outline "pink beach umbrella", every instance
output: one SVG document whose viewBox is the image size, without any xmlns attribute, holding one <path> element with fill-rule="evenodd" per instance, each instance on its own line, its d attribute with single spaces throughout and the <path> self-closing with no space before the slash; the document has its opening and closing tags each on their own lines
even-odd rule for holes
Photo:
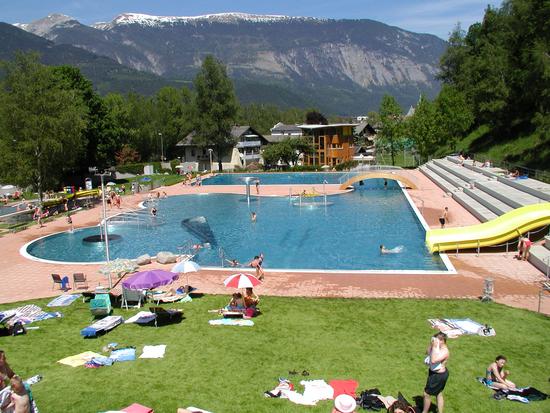
<svg viewBox="0 0 550 413">
<path fill-rule="evenodd" d="M 251 288 L 261 284 L 261 281 L 257 279 L 254 275 L 243 273 L 239 273 L 230 276 L 224 280 L 224 286 L 237 289 L 244 288 Z"/>
</svg>

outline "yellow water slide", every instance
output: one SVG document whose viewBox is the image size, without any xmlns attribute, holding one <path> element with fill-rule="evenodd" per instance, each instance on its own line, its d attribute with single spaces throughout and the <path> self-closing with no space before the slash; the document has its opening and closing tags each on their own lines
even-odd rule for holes
<svg viewBox="0 0 550 413">
<path fill-rule="evenodd" d="M 526 206 L 516 209 L 485 223 L 463 227 L 429 230 L 426 234 L 426 244 L 431 252 L 443 251 L 461 249 L 471 249 L 501 244 L 507 241 L 518 237 L 523 234 L 546 225 L 550 225 L 550 202 L 546 202 Z"/>
</svg>

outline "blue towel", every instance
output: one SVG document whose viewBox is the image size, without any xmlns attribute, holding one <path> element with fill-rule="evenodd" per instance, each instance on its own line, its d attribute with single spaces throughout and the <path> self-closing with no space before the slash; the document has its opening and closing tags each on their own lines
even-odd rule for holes
<svg viewBox="0 0 550 413">
<path fill-rule="evenodd" d="M 117 362 L 124 361 L 134 361 L 136 357 L 136 352 L 135 348 L 125 348 L 121 349 L 118 349 L 111 352 L 110 358 Z"/>
</svg>

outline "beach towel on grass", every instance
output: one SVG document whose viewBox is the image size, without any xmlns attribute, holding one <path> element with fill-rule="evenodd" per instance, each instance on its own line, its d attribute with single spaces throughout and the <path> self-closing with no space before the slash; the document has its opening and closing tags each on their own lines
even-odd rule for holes
<svg viewBox="0 0 550 413">
<path fill-rule="evenodd" d="M 134 361 L 136 357 L 135 354 L 136 353 L 135 348 L 134 348 L 128 347 L 130 348 L 124 348 L 111 351 L 110 358 L 113 360 L 118 362 L 125 361 Z"/>
<path fill-rule="evenodd" d="M 91 360 L 95 357 L 102 357 L 101 355 L 90 351 L 87 351 L 82 353 L 64 358 L 65 359 L 58 360 L 58 364 L 59 363 L 73 367 L 83 366 L 87 362 Z"/>
<path fill-rule="evenodd" d="M 94 337 L 99 333 L 108 331 L 121 324 L 124 320 L 122 316 L 108 316 L 104 318 L 81 330 L 81 335 L 85 337 Z"/>
<path fill-rule="evenodd" d="M 144 345 L 142 354 L 138 357 L 143 359 L 146 358 L 163 358 L 165 353 L 166 347 L 166 345 L 157 345 L 155 346 L 145 346 Z"/>
<path fill-rule="evenodd" d="M 477 322 L 470 319 L 428 319 L 428 321 L 432 327 L 441 331 L 445 333 L 450 338 L 455 338 L 461 335 L 466 334 L 480 334 L 480 331 L 483 331 L 484 327 L 483 325 Z"/>
<path fill-rule="evenodd" d="M 209 324 L 212 325 L 222 325 L 241 326 L 253 326 L 254 324 L 255 323 L 251 320 L 235 319 L 223 318 L 225 319 L 221 319 L 209 320 Z"/>
<path fill-rule="evenodd" d="M 45 312 L 39 307 L 35 305 L 31 304 L 32 305 L 27 305 L 11 310 L 7 310 L 2 313 L 4 317 L 8 316 L 13 315 L 6 324 L 13 325 L 17 322 L 21 322 L 23 324 L 29 324 L 34 322 L 52 318 L 62 317 L 62 314 L 58 312 L 54 312 L 50 313 Z"/>
<path fill-rule="evenodd" d="M 135 315 L 126 320 L 124 323 L 131 323 L 146 324 L 155 320 L 156 316 L 154 313 L 147 311 L 140 311 Z"/>
<path fill-rule="evenodd" d="M 52 300 L 47 304 L 47 308 L 48 307 L 67 306 L 71 304 L 77 299 L 82 296 L 80 295 L 82 294 L 66 294 L 59 296 Z"/>
</svg>

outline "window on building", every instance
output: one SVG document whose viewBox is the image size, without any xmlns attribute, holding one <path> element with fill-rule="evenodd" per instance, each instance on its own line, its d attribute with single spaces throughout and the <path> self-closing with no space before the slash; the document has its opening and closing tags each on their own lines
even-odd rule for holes
<svg viewBox="0 0 550 413">
<path fill-rule="evenodd" d="M 196 155 L 195 149 L 191 149 L 191 156 L 193 157 L 197 156 Z"/>
</svg>

